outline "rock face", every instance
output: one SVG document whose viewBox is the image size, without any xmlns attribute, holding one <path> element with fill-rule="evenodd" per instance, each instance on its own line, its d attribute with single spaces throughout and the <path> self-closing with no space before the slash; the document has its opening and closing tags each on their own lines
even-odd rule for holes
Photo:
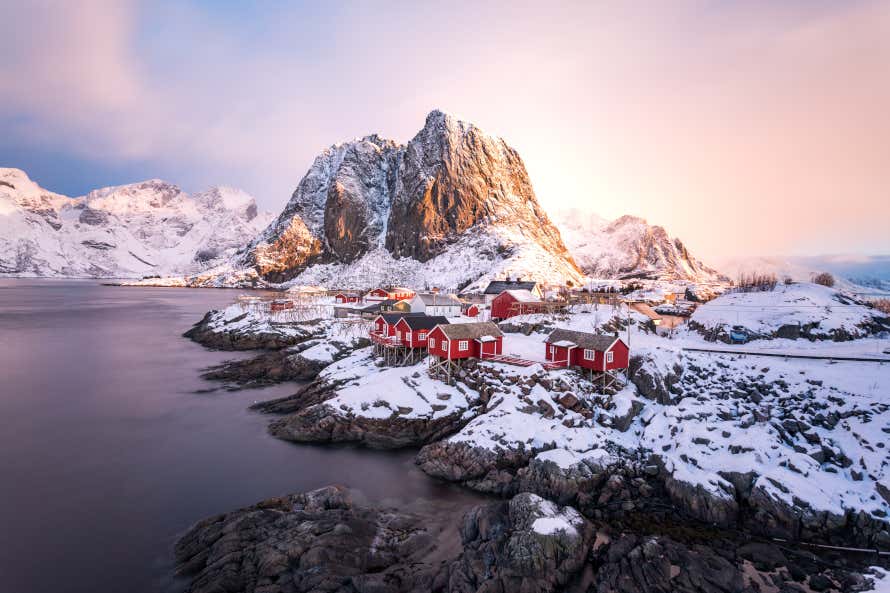
<svg viewBox="0 0 890 593">
<path fill-rule="evenodd" d="M 0 269 L 0 273 L 35 276 L 78 276 L 129 278 L 179 273 L 195 273 L 228 259 L 272 219 L 268 213 L 258 213 L 254 198 L 239 190 L 219 186 L 190 196 L 174 185 L 156 180 L 94 190 L 81 198 L 71 198 L 44 190 L 19 169 L 0 168 Z"/>
<path fill-rule="evenodd" d="M 491 260 L 512 260 L 517 272 L 525 266 L 546 272 L 548 263 L 567 279 L 579 281 L 579 272 L 564 245 L 560 235 L 538 203 L 520 156 L 501 139 L 489 136 L 476 127 L 435 110 L 428 115 L 424 128 L 404 147 L 375 135 L 330 147 L 315 160 L 278 219 L 252 242 L 240 263 L 254 267 L 265 280 L 278 281 L 292 279 L 314 264 L 351 264 L 383 248 L 391 258 L 408 258 L 424 263 L 459 247 L 462 253 Z M 470 274 L 457 280 L 475 280 L 476 267 L 470 266 Z M 545 262 L 525 262 L 531 252 Z"/>
<path fill-rule="evenodd" d="M 584 272 L 590 276 L 602 278 L 646 278 L 667 280 L 716 281 L 726 280 L 723 276 L 694 257 L 678 238 L 672 238 L 663 227 L 649 224 L 642 218 L 626 215 L 612 221 L 607 221 L 589 213 L 571 210 L 557 214 L 555 219 L 575 260 Z"/>
<path fill-rule="evenodd" d="M 189 591 L 193 593 L 228 591 L 258 592 L 373 591 L 384 593 L 442 590 L 447 579 L 447 562 L 453 560 L 455 534 L 447 521 L 428 513 L 415 513 L 357 505 L 348 490 L 338 487 L 330 487 L 306 493 L 268 500 L 254 506 L 208 519 L 197 524 L 177 544 L 175 550 L 178 575 L 191 577 Z"/>
</svg>

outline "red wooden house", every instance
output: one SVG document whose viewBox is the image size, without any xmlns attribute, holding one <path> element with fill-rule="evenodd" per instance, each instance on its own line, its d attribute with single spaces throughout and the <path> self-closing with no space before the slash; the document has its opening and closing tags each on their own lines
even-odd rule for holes
<svg viewBox="0 0 890 593">
<path fill-rule="evenodd" d="M 628 368 L 629 348 L 617 335 L 601 335 L 564 329 L 555 329 L 545 341 L 546 353 L 546 360 L 553 363 L 563 363 L 567 367 L 577 367 L 602 372 Z"/>
<path fill-rule="evenodd" d="M 445 325 L 437 325 L 428 335 L 428 342 L 427 347 L 429 354 L 447 360 L 459 360 L 473 358 L 483 358 L 487 355 L 501 354 L 503 346 L 503 334 L 496 324 L 489 322 L 480 322 L 476 323 L 461 323 Z"/>
<path fill-rule="evenodd" d="M 400 340 L 402 345 L 409 348 L 426 348 L 428 343 L 428 335 L 437 325 L 449 325 L 448 319 L 443 316 L 410 315 L 401 317 L 395 324 L 395 334 Z"/>
<path fill-rule="evenodd" d="M 422 316 L 420 313 L 406 313 L 401 312 L 397 313 L 384 313 L 380 314 L 373 320 L 371 333 L 381 337 L 392 337 L 396 336 L 396 325 L 399 320 L 404 317 L 409 316 L 413 317 Z"/>
<path fill-rule="evenodd" d="M 405 300 L 413 298 L 415 294 L 413 290 L 403 287 L 393 287 L 389 288 L 376 288 L 372 290 L 366 295 L 365 299 L 369 301 L 381 301 L 390 299 L 395 300 Z"/>
<path fill-rule="evenodd" d="M 540 313 L 546 311 L 547 303 L 528 290 L 505 290 L 498 295 L 491 303 L 491 318 L 500 320 L 507 319 L 514 316 L 523 314 Z"/>
<path fill-rule="evenodd" d="M 470 304 L 464 307 L 463 314 L 468 317 L 476 317 L 480 314 L 480 309 L 478 304 Z"/>
<path fill-rule="evenodd" d="M 277 312 L 295 308 L 294 307 L 294 302 L 289 300 L 276 300 L 271 302 L 270 307 L 270 312 Z"/>
<path fill-rule="evenodd" d="M 340 304 L 351 303 L 357 303 L 361 301 L 361 297 L 358 293 L 348 292 L 340 292 L 335 295 L 335 299 L 336 303 Z"/>
</svg>

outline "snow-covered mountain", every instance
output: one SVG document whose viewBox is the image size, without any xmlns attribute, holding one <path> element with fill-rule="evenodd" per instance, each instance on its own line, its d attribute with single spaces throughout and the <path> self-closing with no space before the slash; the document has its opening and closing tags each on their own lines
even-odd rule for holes
<svg viewBox="0 0 890 593">
<path fill-rule="evenodd" d="M 72 198 L 43 189 L 19 169 L 0 168 L 0 274 L 30 276 L 105 277 L 127 278 L 155 275 L 195 273 L 228 259 L 270 222 L 272 215 L 258 212 L 254 199 L 240 190 L 218 186 L 191 197 L 175 185 L 156 180 L 94 190 L 81 198 Z"/>
<path fill-rule="evenodd" d="M 374 135 L 332 146 L 316 158 L 278 219 L 253 241 L 232 267 L 251 268 L 265 281 L 276 282 L 366 285 L 387 282 L 458 287 L 481 284 L 496 275 L 531 276 L 544 282 L 580 282 L 582 277 L 557 230 L 538 203 L 520 156 L 501 139 L 488 135 L 475 126 L 438 111 L 430 112 L 422 130 L 404 146 Z"/>
<path fill-rule="evenodd" d="M 670 237 L 663 227 L 648 224 L 643 218 L 626 215 L 610 222 L 594 214 L 573 209 L 558 213 L 553 217 L 561 231 L 569 250 L 584 273 L 596 278 L 642 278 L 664 280 L 685 280 L 697 282 L 715 282 L 723 279 L 718 272 L 704 264 L 690 253 L 680 239 Z"/>
<path fill-rule="evenodd" d="M 798 282 L 810 281 L 819 272 L 828 272 L 834 275 L 836 282 L 835 286 L 849 292 L 860 294 L 865 294 L 890 292 L 890 256 L 836 255 L 829 256 L 741 256 L 720 258 L 714 262 L 721 270 L 733 279 L 743 275 L 758 274 L 773 274 L 780 279 L 787 277 Z"/>
</svg>

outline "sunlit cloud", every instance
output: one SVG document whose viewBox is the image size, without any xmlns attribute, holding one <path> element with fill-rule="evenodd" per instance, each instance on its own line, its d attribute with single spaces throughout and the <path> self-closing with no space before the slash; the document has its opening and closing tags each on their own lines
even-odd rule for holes
<svg viewBox="0 0 890 593">
<path fill-rule="evenodd" d="M 392 4 L 387 7 L 369 3 L 313 5 L 110 1 L 20 2 L 0 0 L 5 17 L 0 25 L 0 132 L 20 146 L 65 152 L 100 163 L 143 162 L 191 190 L 214 182 L 244 186 L 269 209 L 280 209 L 315 155 L 328 144 L 373 132 L 407 142 L 433 107 L 456 113 L 507 139 L 523 155 L 540 200 L 550 209 L 581 207 L 611 218 L 630 212 L 665 226 L 702 254 L 888 251 L 890 133 L 890 9 L 882 2 L 789 2 L 565 3 L 559 7 L 518 3 Z M 0 153 L 1 165 L 17 165 L 15 151 Z"/>
</svg>

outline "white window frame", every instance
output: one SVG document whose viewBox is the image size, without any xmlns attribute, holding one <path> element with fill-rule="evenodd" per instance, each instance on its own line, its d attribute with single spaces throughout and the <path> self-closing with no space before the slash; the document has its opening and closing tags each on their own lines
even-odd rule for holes
<svg viewBox="0 0 890 593">
<path fill-rule="evenodd" d="M 591 349 L 585 349 L 584 352 L 584 359 L 590 361 L 596 360 L 595 359 L 595 350 Z"/>
<path fill-rule="evenodd" d="M 411 330 L 407 330 L 404 335 L 404 340 L 410 342 L 412 338 L 411 339 L 411 334 L 412 334 Z"/>
<path fill-rule="evenodd" d="M 444 339 L 442 343 L 442 349 L 444 352 L 448 352 L 449 348 L 449 341 L 446 339 Z"/>
<path fill-rule="evenodd" d="M 458 343 L 458 351 L 463 352 L 468 351 L 469 349 L 469 341 L 467 340 L 460 340 Z"/>
<path fill-rule="evenodd" d="M 551 357 L 555 356 L 556 348 L 553 344 L 549 345 L 549 350 Z"/>
<path fill-rule="evenodd" d="M 423 341 L 427 339 L 427 333 L 422 331 L 418 333 L 418 339 L 421 341 Z"/>
<path fill-rule="evenodd" d="M 612 363 L 614 360 L 614 353 L 610 351 L 606 353 L 606 362 L 608 363 Z"/>
<path fill-rule="evenodd" d="M 435 348 L 436 346 L 436 339 L 434 338 L 430 338 L 429 340 L 429 344 L 428 344 L 430 348 Z"/>
</svg>

